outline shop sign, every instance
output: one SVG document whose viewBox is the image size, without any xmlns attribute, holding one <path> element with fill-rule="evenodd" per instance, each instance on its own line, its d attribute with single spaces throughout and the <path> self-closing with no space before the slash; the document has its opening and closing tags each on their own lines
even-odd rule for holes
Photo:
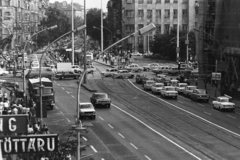
<svg viewBox="0 0 240 160">
<path fill-rule="evenodd" d="M 8 134 L 15 133 L 27 133 L 28 115 L 24 115 L 18 114 L 20 115 L 0 115 L 0 133 Z"/>
<path fill-rule="evenodd" d="M 3 154 L 14 154 L 33 153 L 38 153 L 57 152 L 58 150 L 58 135 L 56 134 L 42 134 L 40 135 L 36 135 L 20 136 L 4 137 L 0 138 L 0 142 L 1 148 Z"/>
</svg>

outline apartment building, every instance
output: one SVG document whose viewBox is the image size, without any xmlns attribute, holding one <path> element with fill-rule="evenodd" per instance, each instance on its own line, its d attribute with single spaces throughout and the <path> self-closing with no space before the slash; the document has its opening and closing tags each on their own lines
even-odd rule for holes
<svg viewBox="0 0 240 160">
<path fill-rule="evenodd" d="M 132 52 L 136 51 L 141 52 L 147 52 L 149 49 L 149 42 L 153 39 L 155 34 L 160 33 L 169 32 L 171 28 L 177 28 L 178 16 L 179 13 L 179 25 L 181 30 L 191 30 L 197 25 L 196 12 L 195 6 L 196 4 L 194 0 L 122 0 L 122 34 L 126 36 L 133 33 L 137 31 L 141 28 L 149 24 L 150 23 L 154 23 L 156 26 L 156 30 L 152 32 L 147 35 L 141 36 L 137 36 L 130 38 L 125 43 L 126 49 Z"/>
<path fill-rule="evenodd" d="M 0 17 L 1 15 L 0 21 L 1 25 L 0 32 L 0 39 L 6 38 L 8 35 L 13 34 L 13 38 L 11 46 L 12 50 L 13 49 L 17 46 L 21 46 L 22 45 L 24 41 L 29 40 L 30 36 L 35 32 L 38 31 L 38 26 L 40 22 L 45 15 L 45 10 L 48 6 L 48 0 L 3 0 L 1 1 L 0 2 Z"/>
</svg>

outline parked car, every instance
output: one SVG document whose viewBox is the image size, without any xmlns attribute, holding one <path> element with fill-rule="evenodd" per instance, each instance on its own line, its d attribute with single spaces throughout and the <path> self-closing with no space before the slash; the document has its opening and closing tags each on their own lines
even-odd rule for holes
<svg viewBox="0 0 240 160">
<path fill-rule="evenodd" d="M 82 75 L 78 73 L 75 73 L 71 71 L 72 72 L 57 72 L 55 76 L 57 78 L 61 80 L 63 79 L 70 78 L 77 79 Z"/>
<path fill-rule="evenodd" d="M 171 79 L 170 81 L 170 85 L 174 87 L 176 87 L 178 85 L 179 81 L 175 79 Z"/>
<path fill-rule="evenodd" d="M 161 92 L 162 87 L 163 89 L 164 84 L 162 83 L 154 83 L 151 88 L 152 93 L 156 94 L 160 94 Z"/>
<path fill-rule="evenodd" d="M 188 85 L 190 86 L 186 86 L 184 90 L 182 90 L 182 94 L 187 97 L 189 97 L 191 93 L 194 89 L 197 89 L 197 86 L 192 86 Z"/>
<path fill-rule="evenodd" d="M 134 78 L 135 74 L 131 72 L 130 72 L 127 70 L 119 70 L 115 73 L 113 73 L 112 77 L 115 78 Z"/>
<path fill-rule="evenodd" d="M 82 69 L 78 66 L 80 65 L 72 65 L 72 71 L 75 73 L 82 73 Z"/>
<path fill-rule="evenodd" d="M 101 75 L 104 77 L 110 77 L 114 74 L 112 73 L 115 73 L 119 70 L 116 68 L 107 68 L 106 71 L 101 72 Z"/>
<path fill-rule="evenodd" d="M 185 89 L 188 84 L 186 83 L 178 83 L 176 87 L 175 88 L 178 93 L 178 94 L 182 94 L 183 90 Z"/>
<path fill-rule="evenodd" d="M 82 102 L 84 103 L 80 103 L 80 111 L 79 115 L 80 119 L 85 117 L 89 117 L 93 119 L 97 118 L 96 117 L 96 111 L 93 105 L 91 104 L 93 103 L 87 102 Z"/>
<path fill-rule="evenodd" d="M 157 68 L 152 70 L 153 73 L 157 74 L 168 73 L 168 71 L 169 71 L 171 67 L 169 66 L 161 66 Z"/>
<path fill-rule="evenodd" d="M 218 98 L 214 101 L 212 101 L 213 108 L 215 109 L 224 110 L 222 109 L 234 111 L 235 109 L 235 103 L 231 102 L 232 97 L 225 95 L 224 96 L 216 97 Z"/>
<path fill-rule="evenodd" d="M 143 70 L 145 71 L 149 71 L 157 68 L 160 67 L 159 64 L 155 63 L 150 63 L 152 64 L 148 64 L 145 66 L 143 66 Z"/>
<path fill-rule="evenodd" d="M 189 95 L 192 100 L 199 101 L 200 100 L 208 102 L 209 100 L 209 96 L 206 91 L 205 89 L 195 89 L 189 94 L 191 95 Z"/>
<path fill-rule="evenodd" d="M 0 75 L 2 76 L 10 74 L 8 73 L 10 72 L 0 68 Z"/>
<path fill-rule="evenodd" d="M 125 67 L 125 69 L 127 69 L 129 71 L 135 72 L 139 72 L 143 71 L 143 67 L 141 67 L 137 64 L 131 64 Z"/>
<path fill-rule="evenodd" d="M 177 99 L 178 94 L 174 87 L 172 86 L 165 86 L 161 89 L 160 93 L 161 97 L 167 98 L 166 97 Z"/>
<path fill-rule="evenodd" d="M 110 108 L 111 104 L 111 100 L 106 93 L 93 93 L 93 94 L 90 98 L 90 100 L 93 105 L 93 106 L 97 107 L 95 106 L 105 106 L 109 108 Z"/>
<path fill-rule="evenodd" d="M 145 79 L 147 79 L 147 76 L 145 75 L 141 75 L 137 74 L 135 77 L 135 82 L 138 84 L 142 84 Z"/>
<path fill-rule="evenodd" d="M 146 90 L 151 90 L 152 85 L 156 82 L 152 80 L 147 80 L 145 84 L 143 84 L 143 89 Z"/>
</svg>

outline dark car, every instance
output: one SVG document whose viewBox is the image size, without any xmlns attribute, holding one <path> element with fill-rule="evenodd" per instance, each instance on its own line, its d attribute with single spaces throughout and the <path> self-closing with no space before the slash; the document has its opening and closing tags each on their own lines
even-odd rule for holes
<svg viewBox="0 0 240 160">
<path fill-rule="evenodd" d="M 72 72 L 57 72 L 56 74 L 56 78 L 60 79 L 60 80 L 68 78 L 78 79 L 80 76 L 80 74 Z"/>
<path fill-rule="evenodd" d="M 94 106 L 105 106 L 109 108 L 111 105 L 111 100 L 106 93 L 92 93 L 94 94 L 90 97 L 90 101 L 93 105 Z"/>
<path fill-rule="evenodd" d="M 145 78 L 146 79 L 147 78 L 146 75 L 141 75 L 137 74 L 135 78 L 135 82 L 138 84 L 142 84 Z"/>
<path fill-rule="evenodd" d="M 198 101 L 200 100 L 208 102 L 209 100 L 209 96 L 206 91 L 205 89 L 195 89 L 190 93 L 189 97 L 193 100 Z"/>
</svg>

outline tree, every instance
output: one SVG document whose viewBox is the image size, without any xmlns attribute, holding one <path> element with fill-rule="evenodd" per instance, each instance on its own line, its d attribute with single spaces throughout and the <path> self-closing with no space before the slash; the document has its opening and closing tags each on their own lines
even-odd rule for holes
<svg viewBox="0 0 240 160">
<path fill-rule="evenodd" d="M 37 35 L 37 40 L 33 39 L 36 41 L 37 41 L 38 46 L 43 46 L 50 42 L 51 42 L 65 33 L 71 30 L 71 26 L 69 23 L 69 19 L 61 10 L 54 8 L 49 7 L 46 11 L 46 18 L 44 18 L 41 22 L 41 27 L 44 28 L 50 27 L 56 25 L 59 27 L 55 29 L 50 31 L 51 32 L 44 32 Z"/>
</svg>

